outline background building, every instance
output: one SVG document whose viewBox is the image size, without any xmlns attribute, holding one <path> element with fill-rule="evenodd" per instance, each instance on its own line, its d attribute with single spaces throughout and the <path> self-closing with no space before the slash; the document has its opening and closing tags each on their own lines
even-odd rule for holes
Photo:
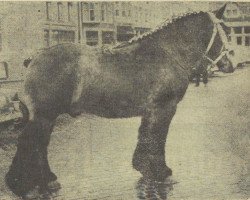
<svg viewBox="0 0 250 200">
<path fill-rule="evenodd" d="M 120 2 L 83 2 L 80 4 L 81 8 L 81 17 L 82 26 L 80 30 L 82 37 L 82 42 L 91 45 L 96 45 L 111 44 L 117 42 L 127 41 L 136 34 L 141 34 L 151 29 L 158 23 L 162 21 L 163 17 L 158 15 L 165 13 L 163 12 L 159 12 L 160 4 L 153 2 Z"/>
<path fill-rule="evenodd" d="M 227 4 L 226 11 L 224 15 L 224 21 L 226 25 L 227 26 L 231 28 L 231 32 L 229 36 L 229 42 L 234 46 L 245 46 L 249 47 L 250 45 L 250 2 L 241 2 L 239 3 L 235 2 L 231 2 Z"/>
<path fill-rule="evenodd" d="M 111 44 L 115 42 L 116 38 L 115 31 L 116 33 L 116 28 L 114 22 L 114 15 L 113 10 L 114 10 L 113 6 L 114 6 L 112 2 L 83 2 L 79 4 L 81 13 L 80 12 L 81 17 L 80 19 L 81 27 L 79 27 L 79 31 L 81 36 L 80 41 L 81 43 L 85 43 L 92 46 L 97 45 L 107 44 Z"/>
<path fill-rule="evenodd" d="M 88 1 L 78 2 L 58 2 L 54 1 L 48 2 L 16 2 L 6 1 L 0 3 L 0 81 L 4 79 L 11 80 L 21 80 L 26 70 L 23 66 L 23 60 L 41 49 L 57 44 L 65 42 L 70 42 L 86 44 L 90 46 L 111 44 L 128 40 L 135 35 L 141 34 L 151 29 L 172 16 L 187 12 L 202 10 L 209 10 L 209 2 L 172 2 L 122 1 L 118 1 L 92 2 Z M 8 68 L 8 78 L 2 78 L 6 72 L 5 68 Z M 241 41 L 247 43 L 248 38 L 246 37 Z M 249 30 L 245 27 L 244 34 Z"/>
<path fill-rule="evenodd" d="M 63 42 L 77 42 L 78 27 L 77 8 L 76 4 L 65 2 L 0 2 L 0 25 L 1 23 L 0 36 L 1 40 L 0 45 L 0 74 L 7 64 L 8 70 L 9 80 L 20 80 L 25 73 L 25 69 L 23 66 L 23 60 L 33 54 L 40 49 Z"/>
</svg>

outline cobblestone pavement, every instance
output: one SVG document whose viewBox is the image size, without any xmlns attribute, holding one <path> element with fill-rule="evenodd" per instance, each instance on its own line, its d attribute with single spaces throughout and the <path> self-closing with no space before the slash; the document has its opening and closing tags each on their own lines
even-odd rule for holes
<svg viewBox="0 0 250 200">
<path fill-rule="evenodd" d="M 52 169 L 57 175 L 62 186 L 61 190 L 50 199 L 59 200 L 74 200 L 78 199 L 85 200 L 103 199 L 120 200 L 147 199 L 195 199 L 199 200 L 209 199 L 213 200 L 236 199 L 248 199 L 250 195 L 250 163 L 249 159 L 250 145 L 249 126 L 250 114 L 249 110 L 250 86 L 250 68 L 245 68 L 232 74 L 215 78 L 208 83 L 207 87 L 201 86 L 197 88 L 191 85 L 179 106 L 170 128 L 166 149 L 168 165 L 173 169 L 173 176 L 163 183 L 145 181 L 138 172 L 132 169 L 131 161 L 137 138 L 137 132 L 140 122 L 140 118 L 120 119 L 114 120 L 99 118 L 90 115 L 86 115 L 73 119 L 65 115 L 59 119 L 53 134 L 49 149 L 49 159 Z M 10 164 L 15 148 L 6 150 L 0 150 L 0 177 L 3 178 Z M 0 182 L 1 200 L 17 199 L 6 188 L 2 179 Z"/>
</svg>

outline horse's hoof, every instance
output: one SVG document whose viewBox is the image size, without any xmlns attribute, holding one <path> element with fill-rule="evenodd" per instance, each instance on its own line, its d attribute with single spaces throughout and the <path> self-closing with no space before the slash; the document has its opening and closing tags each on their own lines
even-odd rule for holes
<svg viewBox="0 0 250 200">
<path fill-rule="evenodd" d="M 39 191 L 39 187 L 38 186 L 36 187 L 25 194 L 23 197 L 24 200 L 32 200 L 39 199 L 40 195 Z"/>
<path fill-rule="evenodd" d="M 166 178 L 172 175 L 172 170 L 168 167 L 166 165 L 164 166 L 158 167 L 154 167 L 150 169 L 150 171 L 143 172 L 143 171 L 141 172 L 144 178 L 149 180 L 162 182 L 166 180 Z"/>
<path fill-rule="evenodd" d="M 161 182 L 163 181 L 168 177 L 172 175 L 172 170 L 167 166 L 166 165 L 164 159 L 159 159 L 158 156 L 146 155 L 142 155 L 139 157 L 137 157 L 137 160 L 134 156 L 133 160 L 133 168 L 140 172 L 146 180 L 147 179 L 155 181 L 159 181 Z"/>
<path fill-rule="evenodd" d="M 61 184 L 57 181 L 53 181 L 49 182 L 47 186 L 48 190 L 53 191 L 51 192 L 56 191 L 60 189 L 61 189 Z"/>
</svg>

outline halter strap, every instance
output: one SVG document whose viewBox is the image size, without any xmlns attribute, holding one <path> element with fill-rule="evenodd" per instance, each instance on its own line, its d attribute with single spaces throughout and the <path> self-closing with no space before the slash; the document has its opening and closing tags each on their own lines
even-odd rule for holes
<svg viewBox="0 0 250 200">
<path fill-rule="evenodd" d="M 209 43 L 205 52 L 203 56 L 208 60 L 214 65 L 228 52 L 226 51 L 221 51 L 223 50 L 223 46 L 222 48 L 220 52 L 221 52 L 219 56 L 214 60 L 213 60 L 207 56 L 215 40 L 215 38 L 217 34 L 218 33 L 222 42 L 226 49 L 229 47 L 226 35 L 221 25 L 219 24 L 223 22 L 223 21 L 216 18 L 216 17 L 213 13 L 209 12 L 208 13 L 208 14 L 210 18 L 213 23 L 214 27 L 213 28 L 213 32 Z"/>
<path fill-rule="evenodd" d="M 213 44 L 218 31 L 217 27 L 216 26 L 215 24 L 213 28 L 213 33 L 209 43 L 205 52 L 205 55 L 208 53 L 211 48 Z"/>
</svg>

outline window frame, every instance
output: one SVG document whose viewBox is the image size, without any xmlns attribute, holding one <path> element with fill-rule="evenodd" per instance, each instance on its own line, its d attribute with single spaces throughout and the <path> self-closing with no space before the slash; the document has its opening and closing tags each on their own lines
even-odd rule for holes
<svg viewBox="0 0 250 200">
<path fill-rule="evenodd" d="M 46 2 L 46 19 L 48 20 L 52 20 L 52 18 L 50 14 L 51 4 L 51 2 Z"/>
<path fill-rule="evenodd" d="M 5 77 L 0 77 L 0 80 L 7 80 L 9 77 L 8 64 L 7 62 L 3 61 L 4 62 L 0 62 L 0 66 L 3 66 L 4 69 L 3 69 L 5 72 Z"/>
<path fill-rule="evenodd" d="M 240 36 L 236 37 L 236 41 L 237 45 L 241 46 L 242 44 L 242 38 L 243 37 Z"/>
<path fill-rule="evenodd" d="M 57 18 L 58 16 L 58 20 L 59 22 L 63 21 L 63 3 L 61 2 L 57 2 L 57 16 L 58 14 Z"/>
<path fill-rule="evenodd" d="M 89 3 L 88 8 L 89 17 L 89 21 L 95 21 L 96 20 L 95 13 L 95 4 L 93 3 Z"/>
<path fill-rule="evenodd" d="M 72 21 L 72 17 L 73 3 L 72 2 L 68 2 L 67 4 L 68 12 L 68 22 L 71 22 Z"/>
</svg>

